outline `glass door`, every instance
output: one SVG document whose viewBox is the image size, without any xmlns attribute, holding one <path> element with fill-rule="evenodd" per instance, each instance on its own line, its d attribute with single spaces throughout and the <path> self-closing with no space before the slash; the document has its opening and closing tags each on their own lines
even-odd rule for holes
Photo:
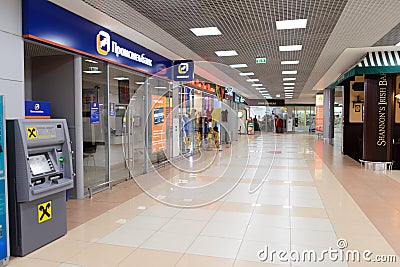
<svg viewBox="0 0 400 267">
<path fill-rule="evenodd" d="M 128 71 L 114 66 L 110 66 L 109 93 L 109 102 L 110 140 L 110 176 L 112 181 L 122 181 L 128 179 L 131 175 L 128 168 L 128 163 L 132 172 L 133 177 L 145 173 L 145 166 L 144 162 L 145 158 L 144 147 L 145 147 L 144 124 L 144 94 L 146 85 L 145 81 L 146 77 L 141 74 Z M 126 114 L 129 105 L 131 114 Z M 124 151 L 129 160 L 125 161 Z"/>
<path fill-rule="evenodd" d="M 107 64 L 95 61 L 87 58 L 83 58 L 82 63 L 82 99 L 83 133 L 83 151 L 84 173 L 84 184 L 85 188 L 93 187 L 94 192 L 108 187 L 108 185 L 98 186 L 109 180 L 108 161 L 109 161 L 108 120 L 108 99 Z"/>
</svg>

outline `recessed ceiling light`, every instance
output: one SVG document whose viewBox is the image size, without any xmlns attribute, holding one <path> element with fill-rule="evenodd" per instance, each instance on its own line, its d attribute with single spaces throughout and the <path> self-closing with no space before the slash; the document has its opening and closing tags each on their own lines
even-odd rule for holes
<svg viewBox="0 0 400 267">
<path fill-rule="evenodd" d="M 229 50 L 227 51 L 216 51 L 214 52 L 218 55 L 217 56 L 221 57 L 236 56 L 239 54 L 234 50 Z"/>
<path fill-rule="evenodd" d="M 115 80 L 130 80 L 128 79 L 130 78 L 121 76 L 119 77 L 114 77 Z"/>
<path fill-rule="evenodd" d="M 297 74 L 297 70 L 293 70 L 291 71 L 282 71 L 282 74 L 286 75 L 290 75 Z"/>
<path fill-rule="evenodd" d="M 302 50 L 302 45 L 290 45 L 286 46 L 279 46 L 279 51 L 283 52 L 286 51 L 297 51 Z"/>
<path fill-rule="evenodd" d="M 202 28 L 195 28 L 189 29 L 197 36 L 207 36 L 220 35 L 222 34 L 217 27 L 206 27 Z"/>
<path fill-rule="evenodd" d="M 85 61 L 90 63 L 97 64 L 98 64 L 98 62 L 93 60 L 87 59 L 85 59 Z"/>
<path fill-rule="evenodd" d="M 284 89 L 294 89 L 294 87 L 284 87 Z"/>
<path fill-rule="evenodd" d="M 243 68 L 247 67 L 247 64 L 234 64 L 229 66 L 232 68 Z"/>
<path fill-rule="evenodd" d="M 262 86 L 264 85 L 262 84 L 252 84 L 251 86 L 255 87 Z"/>
<path fill-rule="evenodd" d="M 306 28 L 307 24 L 307 19 L 299 19 L 295 20 L 292 20 L 276 21 L 276 24 L 277 30 L 290 29 L 302 28 Z"/>
<path fill-rule="evenodd" d="M 260 80 L 258 79 L 248 79 L 245 81 L 250 82 L 257 82 Z"/>
<path fill-rule="evenodd" d="M 281 65 L 294 65 L 299 64 L 299 61 L 297 60 L 295 61 L 281 61 Z"/>
<path fill-rule="evenodd" d="M 254 75 L 254 72 L 247 72 L 243 73 L 240 73 L 240 76 L 250 76 Z"/>
<path fill-rule="evenodd" d="M 295 78 L 283 78 L 283 81 L 294 81 L 297 79 Z"/>
<path fill-rule="evenodd" d="M 283 83 L 284 86 L 292 86 L 293 85 L 294 87 L 295 83 Z"/>
</svg>

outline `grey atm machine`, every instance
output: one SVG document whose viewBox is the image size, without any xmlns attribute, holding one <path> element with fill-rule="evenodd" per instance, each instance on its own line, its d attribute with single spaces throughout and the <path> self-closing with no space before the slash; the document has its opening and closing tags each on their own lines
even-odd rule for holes
<svg viewBox="0 0 400 267">
<path fill-rule="evenodd" d="M 28 120 L 7 120 L 7 154 L 9 202 L 10 246 L 12 256 L 23 256 L 66 234 L 67 230 L 66 219 L 66 190 L 73 187 L 72 154 L 67 124 L 64 119 L 32 119 Z"/>
</svg>

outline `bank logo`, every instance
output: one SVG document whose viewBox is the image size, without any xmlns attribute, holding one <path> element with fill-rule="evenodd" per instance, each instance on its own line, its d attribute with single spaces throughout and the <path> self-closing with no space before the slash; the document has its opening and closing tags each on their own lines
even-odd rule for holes
<svg viewBox="0 0 400 267">
<path fill-rule="evenodd" d="M 38 103 L 37 102 L 34 106 L 34 110 L 36 111 L 40 110 L 40 104 Z"/>
<path fill-rule="evenodd" d="M 178 72 L 180 75 L 184 75 L 188 73 L 189 71 L 189 63 L 180 63 L 178 67 Z"/>
<path fill-rule="evenodd" d="M 111 45 L 111 40 L 110 35 L 106 32 L 102 30 L 97 34 L 96 41 L 97 52 L 102 55 L 107 56 L 110 51 Z"/>
</svg>

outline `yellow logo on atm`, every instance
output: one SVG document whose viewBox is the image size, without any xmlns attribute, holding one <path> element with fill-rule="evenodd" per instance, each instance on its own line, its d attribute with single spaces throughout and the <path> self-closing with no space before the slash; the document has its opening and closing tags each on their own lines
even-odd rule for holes
<svg viewBox="0 0 400 267">
<path fill-rule="evenodd" d="M 38 204 L 38 222 L 39 224 L 51 219 L 52 219 L 52 201 L 49 201 L 44 203 Z"/>
<path fill-rule="evenodd" d="M 110 51 L 111 44 L 111 40 L 110 35 L 106 32 L 102 30 L 97 34 L 96 41 L 97 52 L 102 55 L 107 56 Z"/>
<path fill-rule="evenodd" d="M 31 128 L 27 128 L 27 133 L 28 139 L 37 139 L 37 131 L 36 127 L 29 127 Z"/>
</svg>

